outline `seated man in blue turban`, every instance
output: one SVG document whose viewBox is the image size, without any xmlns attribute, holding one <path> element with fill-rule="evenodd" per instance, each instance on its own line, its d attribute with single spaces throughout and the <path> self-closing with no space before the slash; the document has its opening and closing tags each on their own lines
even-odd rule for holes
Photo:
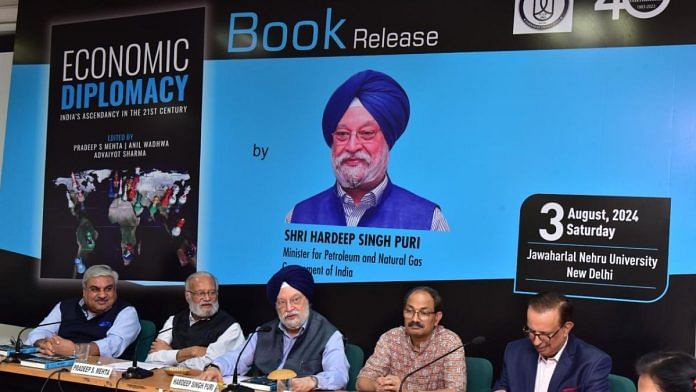
<svg viewBox="0 0 696 392">
<path fill-rule="evenodd" d="M 387 75 L 377 71 L 365 70 L 354 75 L 337 88 L 330 98 L 324 110 L 322 125 L 324 138 L 331 150 L 332 166 L 338 183 L 328 189 L 297 204 L 285 219 L 289 223 L 297 223 L 442 231 L 449 231 L 449 226 L 438 205 L 393 184 L 387 174 L 387 169 L 390 150 L 405 130 L 409 119 L 410 107 L 408 98 L 402 87 L 393 79 Z"/>
<path fill-rule="evenodd" d="M 198 378 L 206 380 L 222 381 L 222 376 L 232 375 L 236 363 L 239 357 L 238 374 L 242 375 L 254 367 L 265 375 L 276 369 L 292 369 L 298 376 L 292 380 L 292 392 L 307 392 L 315 389 L 332 390 L 345 389 L 348 379 L 348 362 L 345 354 L 342 334 L 323 316 L 309 307 L 313 296 L 314 282 L 312 275 L 306 268 L 296 265 L 289 265 L 280 269 L 267 283 L 266 289 L 268 302 L 276 307 L 277 318 L 258 327 L 258 333 L 251 335 L 247 347 L 243 352 L 239 349 L 230 351 L 215 359 Z"/>
</svg>

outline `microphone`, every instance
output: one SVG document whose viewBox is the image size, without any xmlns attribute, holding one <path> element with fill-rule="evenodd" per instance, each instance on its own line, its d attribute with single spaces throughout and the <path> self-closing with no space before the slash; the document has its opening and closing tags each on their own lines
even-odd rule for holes
<svg viewBox="0 0 696 392">
<path fill-rule="evenodd" d="M 269 326 L 260 326 L 249 335 L 244 345 L 240 351 L 234 367 L 232 383 L 227 386 L 222 392 L 236 392 L 241 390 L 240 386 L 238 382 L 238 365 L 242 354 L 250 341 L 252 336 L 256 333 L 265 332 L 269 332 L 272 328 Z"/>
<path fill-rule="evenodd" d="M 440 356 L 426 364 L 412 371 L 402 378 L 398 392 L 402 392 L 403 385 L 405 384 L 406 379 L 415 373 L 423 369 L 444 358 L 450 355 L 456 351 L 465 347 L 469 345 L 476 345 L 484 343 L 486 339 L 482 336 L 477 336 L 468 342 L 458 346 L 444 354 Z"/>
<path fill-rule="evenodd" d="M 138 361 L 137 357 L 139 345 L 140 341 L 137 341 L 134 349 L 132 366 L 127 369 L 124 373 L 122 377 L 125 379 L 142 379 L 150 377 L 154 374 L 152 371 L 138 367 Z M 146 340 L 165 332 L 172 330 L 174 327 L 172 327 L 158 331 L 156 334 L 152 334 L 146 337 Z"/>
<path fill-rule="evenodd" d="M 60 324 L 64 322 L 68 323 L 69 322 L 77 321 L 77 319 L 73 319 L 71 320 L 67 320 L 63 321 L 63 320 L 36 325 L 35 327 L 29 327 L 29 326 L 22 328 L 18 334 L 16 339 L 14 343 L 15 345 L 15 352 L 10 355 L 5 361 L 11 363 L 19 363 L 21 358 L 21 349 L 23 345 L 21 338 L 21 336 L 27 329 L 53 325 Z"/>
</svg>

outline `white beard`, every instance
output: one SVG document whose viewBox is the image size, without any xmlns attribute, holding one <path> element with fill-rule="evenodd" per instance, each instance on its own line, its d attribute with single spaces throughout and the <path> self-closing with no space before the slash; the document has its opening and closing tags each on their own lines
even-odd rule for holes
<svg viewBox="0 0 696 392">
<path fill-rule="evenodd" d="M 202 308 L 201 304 L 190 303 L 190 310 L 192 314 L 200 318 L 208 318 L 216 314 L 219 309 L 219 303 L 216 301 L 214 301 L 209 303 L 212 304 L 212 308 L 206 311 Z"/>
<path fill-rule="evenodd" d="M 289 330 L 296 330 L 300 328 L 307 320 L 309 315 L 308 311 L 304 312 L 296 311 L 291 312 L 284 312 L 286 313 L 277 312 L 282 324 Z M 299 316 L 294 320 L 287 321 L 284 317 L 290 314 L 297 315 Z"/>
<path fill-rule="evenodd" d="M 338 183 L 345 189 L 350 189 L 357 188 L 367 183 L 372 183 L 382 178 L 386 172 L 389 156 L 389 149 L 385 146 L 381 151 L 374 161 L 372 159 L 367 152 L 361 150 L 354 153 L 344 152 L 332 159 L 332 167 Z M 357 166 L 351 166 L 343 165 L 341 163 L 350 158 L 358 158 L 365 162 Z"/>
</svg>

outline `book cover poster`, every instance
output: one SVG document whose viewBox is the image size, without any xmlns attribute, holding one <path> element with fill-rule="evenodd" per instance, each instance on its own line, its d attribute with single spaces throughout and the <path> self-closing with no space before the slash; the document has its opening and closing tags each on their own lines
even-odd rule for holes
<svg viewBox="0 0 696 392">
<path fill-rule="evenodd" d="M 124 279 L 170 281 L 182 280 L 197 267 L 197 246 L 204 14 L 203 8 L 58 25 L 52 26 L 41 268 L 41 278 L 78 278 L 90 265 L 107 264 L 116 269 Z"/>
</svg>

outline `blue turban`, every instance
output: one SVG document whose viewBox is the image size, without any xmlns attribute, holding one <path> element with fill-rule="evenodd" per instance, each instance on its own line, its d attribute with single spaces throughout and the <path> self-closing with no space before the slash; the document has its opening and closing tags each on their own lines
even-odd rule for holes
<svg viewBox="0 0 696 392">
<path fill-rule="evenodd" d="M 330 147 L 333 141 L 332 135 L 341 119 L 348 108 L 352 100 L 357 97 L 365 108 L 375 119 L 381 128 L 390 149 L 405 130 L 410 116 L 410 106 L 407 94 L 397 82 L 389 76 L 381 72 L 370 70 L 366 70 L 357 73 L 352 76 L 336 89 L 328 101 L 324 111 L 322 123 L 324 139 Z"/>
<path fill-rule="evenodd" d="M 297 265 L 289 265 L 282 268 L 271 277 L 266 286 L 267 298 L 270 304 L 275 304 L 279 292 L 281 288 L 282 283 L 285 282 L 295 289 L 301 292 L 310 302 L 312 299 L 314 287 L 314 281 L 310 272 L 304 267 Z"/>
</svg>

